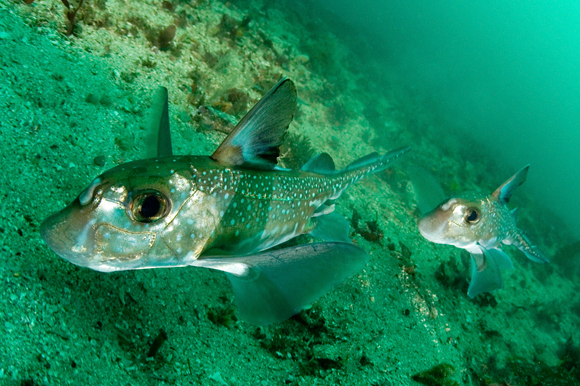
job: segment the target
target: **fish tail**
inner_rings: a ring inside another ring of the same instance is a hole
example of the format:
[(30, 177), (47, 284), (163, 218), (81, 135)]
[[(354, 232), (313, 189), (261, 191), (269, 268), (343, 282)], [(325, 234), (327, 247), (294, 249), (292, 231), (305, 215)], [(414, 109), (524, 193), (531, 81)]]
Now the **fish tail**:
[(513, 244), (515, 246), (521, 251), (531, 260), (535, 262), (542, 263), (549, 263), (550, 261), (546, 253), (538, 246), (533, 244), (528, 237), (522, 230), (518, 229), (518, 233), (514, 239)]
[(376, 152), (367, 155), (353, 162), (340, 171), (341, 173), (346, 174), (354, 173), (359, 175), (354, 182), (370, 174), (382, 171), (391, 166), (392, 163), (405, 153), (409, 151), (411, 147), (403, 147), (392, 151), (391, 151), (381, 156)]
[(391, 166), (393, 162), (397, 160), (403, 154), (410, 150), (410, 147), (403, 147), (389, 152), (381, 156), (377, 153), (371, 153), (353, 162), (341, 170), (332, 173), (332, 174), (342, 179), (342, 183), (335, 190), (334, 195), (330, 199), (332, 200), (338, 198), (346, 188), (371, 174), (382, 171)]

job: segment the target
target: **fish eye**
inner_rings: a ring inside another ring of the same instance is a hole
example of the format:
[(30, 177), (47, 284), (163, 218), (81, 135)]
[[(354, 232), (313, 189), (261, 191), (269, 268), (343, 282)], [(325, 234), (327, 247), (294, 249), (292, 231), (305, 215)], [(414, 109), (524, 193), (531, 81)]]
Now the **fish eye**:
[(470, 224), (470, 225), (478, 223), (480, 219), (480, 214), (478, 210), (476, 208), (470, 207), (465, 211), (464, 218), (465, 223)]
[(164, 195), (157, 191), (147, 191), (134, 195), (132, 198), (129, 207), (129, 211), (132, 217), (135, 221), (147, 223), (156, 221), (168, 214), (170, 207), (169, 200)]

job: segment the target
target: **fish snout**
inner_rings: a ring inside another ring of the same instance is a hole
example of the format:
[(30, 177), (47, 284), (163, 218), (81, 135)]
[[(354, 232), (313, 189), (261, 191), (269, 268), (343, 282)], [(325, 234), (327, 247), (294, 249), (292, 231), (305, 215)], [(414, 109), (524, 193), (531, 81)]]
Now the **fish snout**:
[(91, 212), (83, 209), (77, 199), (67, 207), (58, 212), (53, 214), (43, 221), (40, 228), (41, 237), (49, 248), (62, 258), (76, 265), (91, 268), (91, 262), (93, 254), (93, 241), (95, 232), (94, 225), (96, 220), (92, 219)]
[[(176, 257), (172, 250), (164, 242), (154, 243), (157, 238), (155, 232), (145, 229), (145, 226), (131, 227), (131, 223), (127, 221), (124, 207), (121, 203), (109, 202), (103, 205), (91, 207), (87, 205), (83, 206), (78, 199), (62, 210), (50, 216), (41, 225), (40, 230), (41, 236), (49, 248), (62, 258), (78, 266), (102, 272), (109, 272), (143, 268), (148, 268), (166, 266), (173, 262)], [(155, 251), (150, 253), (155, 243)]]
[(418, 227), (419, 231), (424, 238), (430, 241), (435, 243), (440, 242), (441, 238), (444, 236), (447, 229), (447, 221), (437, 214), (437, 212), (432, 212), (432, 213), (419, 219), (418, 223)]

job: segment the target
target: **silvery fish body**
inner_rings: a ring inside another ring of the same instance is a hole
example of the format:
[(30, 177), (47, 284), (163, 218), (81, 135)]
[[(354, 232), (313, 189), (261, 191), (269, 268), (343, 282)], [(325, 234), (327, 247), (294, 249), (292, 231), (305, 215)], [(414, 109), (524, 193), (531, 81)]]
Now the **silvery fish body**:
[[(57, 214), (43, 226), (43, 233), (54, 235), (47, 243), (63, 257), (78, 265), (104, 272), (134, 269), (189, 266), (208, 250), (237, 255), (258, 252), (282, 243), (294, 237), (314, 230), (317, 218), (315, 213), (325, 202), (336, 198), (351, 184), (373, 169), (366, 169), (327, 175), (301, 171), (269, 171), (247, 170), (224, 166), (208, 157), (186, 156), (171, 156), (127, 163), (109, 170), (94, 180), (69, 207)], [(69, 250), (60, 245), (73, 245)]]
[(533, 245), (525, 235), (516, 225), (517, 210), (510, 211), (507, 206), (514, 189), (525, 181), (528, 169), (528, 165), (498, 188), (490, 195), (485, 195), (473, 193), (454, 195), (420, 218), (418, 225), (420, 233), (428, 240), (435, 243), (452, 245), (467, 250), (472, 255), (472, 278), (468, 292), (469, 296), (473, 297), (480, 293), (500, 289), (503, 285), (500, 270), (513, 268), (513, 264), (508, 256), (500, 249), (503, 244), (516, 246), (531, 260), (544, 263), (549, 261), (545, 253), (538, 247)]
[[(384, 169), (409, 148), (395, 150), (381, 157), (371, 154), (338, 171), (327, 153), (316, 156), (300, 170), (280, 169), (275, 163), (279, 147), (294, 113), (297, 96), (293, 83), (284, 78), (245, 116), (212, 156), (175, 156), (171, 152), (166, 98), (159, 131), (159, 157), (122, 164), (98, 176), (72, 204), (45, 220), (41, 227), (42, 236), (48, 246), (65, 259), (80, 266), (104, 272), (150, 268), (196, 266), (224, 271), (232, 283), (242, 318), (257, 324), (265, 324), (286, 319), (303, 308), (361, 267), (367, 260), (367, 253), (350, 243), (347, 220), (333, 212), (334, 206), (330, 201), (338, 198), (347, 187), (370, 173)], [(272, 251), (268, 249), (306, 232), (327, 241)]]

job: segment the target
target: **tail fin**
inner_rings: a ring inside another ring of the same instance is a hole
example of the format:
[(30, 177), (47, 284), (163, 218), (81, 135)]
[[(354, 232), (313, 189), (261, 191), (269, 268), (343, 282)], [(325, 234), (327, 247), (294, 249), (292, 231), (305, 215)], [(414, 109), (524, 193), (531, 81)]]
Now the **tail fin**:
[(353, 162), (340, 171), (346, 173), (356, 171), (362, 171), (363, 176), (372, 173), (378, 172), (386, 169), (396, 160), (405, 153), (409, 151), (411, 147), (404, 147), (391, 151), (379, 157), (378, 153), (371, 153)]
[(346, 173), (360, 171), (363, 177), (368, 174), (381, 171), (387, 168), (404, 153), (410, 150), (410, 147), (403, 147), (389, 152), (382, 156), (375, 152), (358, 159), (353, 162), (341, 170), (335, 170), (335, 166), (331, 156), (326, 153), (320, 153), (311, 158), (300, 170), (327, 175), (333, 175)]
[(315, 156), (302, 167), (301, 170), (330, 176), (335, 176), (346, 177), (341, 186), (335, 189), (335, 194), (328, 199), (332, 200), (337, 199), (348, 186), (356, 182), (370, 174), (384, 170), (387, 168), (402, 155), (410, 150), (410, 147), (403, 147), (389, 152), (380, 157), (377, 152), (369, 154), (353, 162), (344, 168), (338, 171), (334, 169), (334, 163), (329, 155), (325, 153), (319, 154)]
[(549, 259), (545, 252), (540, 248), (532, 243), (525, 233), (522, 230), (518, 229), (518, 236), (514, 239), (513, 244), (515, 246), (526, 255), (527, 258), (535, 262), (542, 263), (550, 263)]

